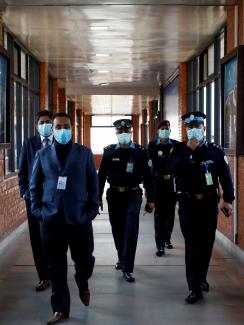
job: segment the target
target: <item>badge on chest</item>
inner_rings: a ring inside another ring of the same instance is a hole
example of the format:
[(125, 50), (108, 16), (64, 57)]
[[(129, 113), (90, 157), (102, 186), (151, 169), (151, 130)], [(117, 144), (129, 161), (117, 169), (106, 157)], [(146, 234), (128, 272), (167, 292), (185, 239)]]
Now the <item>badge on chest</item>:
[(127, 163), (126, 168), (126, 172), (129, 173), (133, 173), (134, 166), (134, 162), (130, 162), (132, 161), (128, 162)]
[(64, 190), (66, 189), (67, 177), (68, 176), (60, 176), (58, 177), (57, 188), (59, 190)]

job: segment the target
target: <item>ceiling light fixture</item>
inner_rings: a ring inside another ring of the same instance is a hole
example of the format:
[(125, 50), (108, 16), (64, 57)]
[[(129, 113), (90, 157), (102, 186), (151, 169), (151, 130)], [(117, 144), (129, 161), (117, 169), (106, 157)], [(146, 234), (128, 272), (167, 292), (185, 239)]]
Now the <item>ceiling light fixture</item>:
[(109, 73), (111, 71), (109, 70), (98, 70), (98, 73)]
[(109, 30), (109, 26), (90, 26), (88, 27), (92, 30)]
[(110, 55), (111, 54), (106, 54), (98, 53), (94, 55), (97, 57), (109, 57)]
[(100, 83), (99, 86), (105, 86), (109, 85), (109, 83)]

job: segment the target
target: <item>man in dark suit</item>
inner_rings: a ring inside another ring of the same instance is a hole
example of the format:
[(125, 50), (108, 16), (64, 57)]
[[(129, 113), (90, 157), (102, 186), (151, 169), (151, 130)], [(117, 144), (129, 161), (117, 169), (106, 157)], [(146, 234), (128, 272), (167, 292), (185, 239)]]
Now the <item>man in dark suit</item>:
[(54, 143), (50, 146), (42, 149), (37, 152), (34, 164), (30, 187), (30, 191), (32, 206), (32, 212), (35, 217), (40, 220), (42, 238), (44, 246), (44, 250), (47, 257), (49, 274), (52, 286), (52, 293), (51, 302), (53, 310), (53, 315), (47, 322), (47, 324), (55, 324), (69, 317), (70, 307), (70, 296), (67, 281), (67, 251), (69, 246), (71, 252), (71, 256), (75, 264), (75, 279), (78, 286), (80, 298), (83, 304), (88, 306), (90, 299), (90, 292), (88, 286), (88, 280), (92, 275), (95, 259), (92, 254), (94, 249), (92, 221), (96, 216), (98, 212), (99, 203), (98, 198), (98, 180), (93, 155), (90, 149), (86, 147), (72, 142), (71, 117), (65, 113), (58, 113), (53, 118), (53, 125)]
[(39, 111), (36, 115), (36, 127), (38, 134), (26, 140), (23, 144), (22, 149), (20, 154), (19, 165), (19, 172), (18, 176), (20, 191), (20, 195), (24, 198), (26, 205), (27, 215), (29, 228), (30, 238), (31, 245), (35, 264), (39, 278), (39, 282), (36, 286), (36, 291), (40, 291), (44, 290), (50, 286), (50, 283), (47, 268), (47, 264), (43, 250), (41, 239), (39, 221), (32, 215), (31, 210), (31, 203), (30, 198), (29, 187), (33, 164), (36, 152), (44, 146), (52, 143), (52, 115), (50, 111), (45, 110), (43, 111)]

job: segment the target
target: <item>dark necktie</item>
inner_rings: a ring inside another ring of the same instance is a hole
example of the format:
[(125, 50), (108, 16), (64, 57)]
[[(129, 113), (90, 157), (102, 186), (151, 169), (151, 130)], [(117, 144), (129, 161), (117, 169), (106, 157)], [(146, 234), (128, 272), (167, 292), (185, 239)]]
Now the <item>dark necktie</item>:
[(49, 144), (49, 139), (46, 137), (44, 138), (42, 143), (43, 147), (47, 147)]

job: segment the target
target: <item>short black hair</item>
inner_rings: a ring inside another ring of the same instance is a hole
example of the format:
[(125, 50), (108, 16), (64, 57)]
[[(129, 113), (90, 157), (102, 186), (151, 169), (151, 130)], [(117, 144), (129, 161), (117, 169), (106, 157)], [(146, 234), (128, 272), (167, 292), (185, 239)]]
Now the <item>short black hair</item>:
[(35, 120), (36, 124), (37, 124), (40, 118), (40, 117), (44, 116), (48, 116), (52, 121), (53, 116), (51, 112), (47, 110), (41, 110), (43, 111), (38, 111), (36, 114)]
[(70, 119), (70, 121), (72, 126), (72, 118), (68, 113), (62, 112), (58, 112), (60, 113), (56, 113), (53, 117), (52, 120), (54, 123), (55, 118), (60, 117), (66, 117)]

